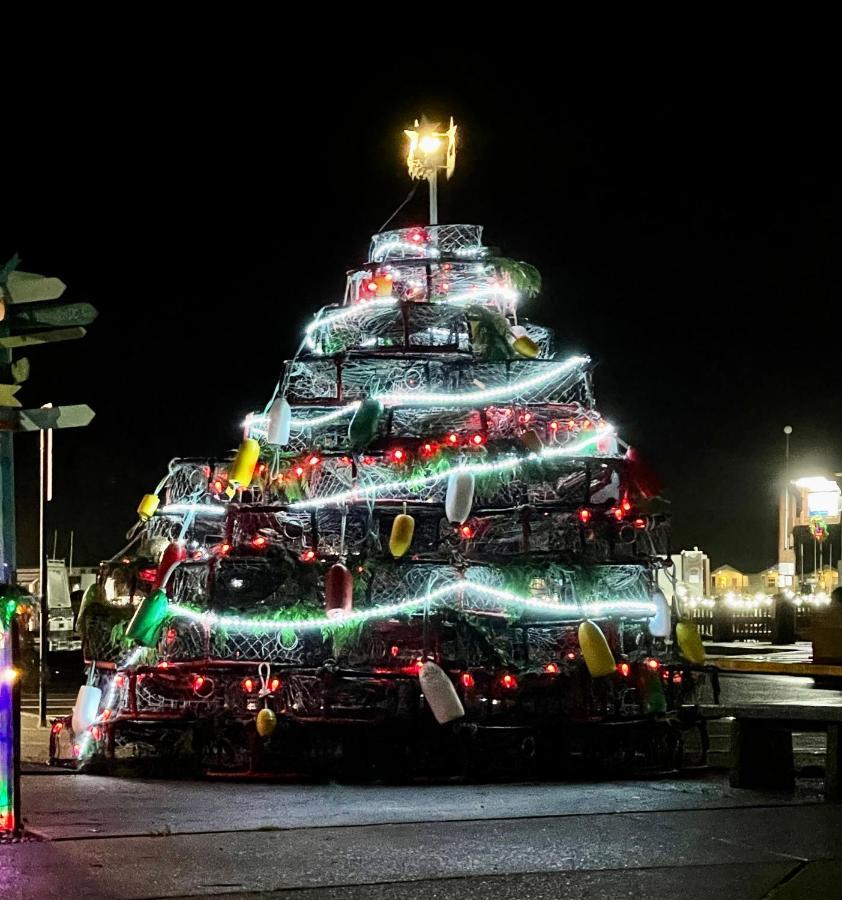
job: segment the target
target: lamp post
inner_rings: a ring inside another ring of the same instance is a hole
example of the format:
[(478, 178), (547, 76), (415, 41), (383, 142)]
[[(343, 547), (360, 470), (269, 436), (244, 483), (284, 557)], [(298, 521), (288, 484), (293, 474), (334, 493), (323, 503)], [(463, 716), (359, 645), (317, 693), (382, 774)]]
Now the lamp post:
[(791, 534), (790, 529), (789, 504), (789, 470), (790, 448), (790, 436), (793, 430), (792, 425), (786, 425), (783, 430), (785, 437), (785, 509), (784, 513), (785, 519), (784, 550), (788, 551), (790, 547)]
[(404, 132), (409, 141), (407, 156), (407, 166), (411, 178), (428, 180), (429, 187), (430, 225), (438, 225), (438, 170), (444, 169), (449, 180), (455, 168), (456, 144), (456, 128), (452, 116), (447, 131), (441, 131), (438, 123), (428, 123), (423, 117), (420, 124), (416, 119), (413, 129), (409, 129)]

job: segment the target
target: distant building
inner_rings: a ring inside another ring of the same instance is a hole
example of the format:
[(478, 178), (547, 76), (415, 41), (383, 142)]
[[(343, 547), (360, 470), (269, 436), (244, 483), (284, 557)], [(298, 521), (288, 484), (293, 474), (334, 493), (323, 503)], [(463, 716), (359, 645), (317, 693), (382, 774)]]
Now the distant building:
[(726, 564), (719, 567), (711, 572), (712, 589), (714, 594), (719, 594), (728, 592), (741, 593), (749, 589), (749, 576), (732, 566)]
[(758, 573), (747, 575), (748, 583), (747, 587), (749, 592), (754, 593), (760, 592), (770, 594), (775, 593), (778, 589), (778, 579), (779, 569), (778, 565), (774, 565), (765, 569)]

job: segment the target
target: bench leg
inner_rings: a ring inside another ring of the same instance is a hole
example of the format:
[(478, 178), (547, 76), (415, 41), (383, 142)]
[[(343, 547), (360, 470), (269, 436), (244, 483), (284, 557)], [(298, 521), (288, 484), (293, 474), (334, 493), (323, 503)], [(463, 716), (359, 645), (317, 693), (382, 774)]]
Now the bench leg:
[(734, 760), (729, 781), (733, 787), (779, 790), (794, 790), (795, 778), (792, 744), (792, 734), (790, 729), (749, 720), (736, 721), (734, 726)]
[(825, 800), (832, 802), (842, 802), (842, 726), (838, 723), (831, 723), (828, 725), (827, 736), (825, 774), (824, 786)]

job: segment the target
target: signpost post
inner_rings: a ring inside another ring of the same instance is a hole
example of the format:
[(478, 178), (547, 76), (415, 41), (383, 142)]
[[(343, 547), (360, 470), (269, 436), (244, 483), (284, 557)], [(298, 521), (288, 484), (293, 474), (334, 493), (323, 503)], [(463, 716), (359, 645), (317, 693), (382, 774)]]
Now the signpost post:
[[(64, 406), (24, 409), (16, 395), (29, 375), (29, 362), (24, 358), (13, 361), (12, 350), (85, 336), (84, 326), (94, 321), (98, 311), (88, 303), (62, 300), (66, 285), (59, 279), (17, 271), (18, 258), (14, 258), (0, 267), (0, 602), (16, 593), (16, 548), (13, 438), (16, 433), (41, 431), (42, 512), (39, 568), (45, 570), (43, 531), (44, 490), (51, 494), (50, 456), (52, 429), (85, 427), (95, 414), (87, 405)], [(12, 663), (0, 671), (10, 688), (11, 714), (3, 715), (0, 708), (0, 752), (0, 777), (0, 831), (20, 831), (20, 761), (19, 738), (20, 694), (19, 674)], [(46, 578), (41, 577), (41, 599), (41, 674), (39, 694), (40, 725), (46, 725), (46, 688), (49, 615)], [(7, 605), (9, 628), (0, 620), (0, 649), (8, 660), (17, 660), (17, 630), (12, 607)]]

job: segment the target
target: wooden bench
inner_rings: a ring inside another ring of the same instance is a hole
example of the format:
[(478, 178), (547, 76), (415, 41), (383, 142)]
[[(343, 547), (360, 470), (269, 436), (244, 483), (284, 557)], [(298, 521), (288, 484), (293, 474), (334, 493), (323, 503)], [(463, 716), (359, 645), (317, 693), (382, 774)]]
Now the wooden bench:
[(825, 800), (837, 802), (842, 801), (842, 705), (800, 704), (782, 702), (776, 703), (702, 707), (701, 713), (708, 719), (730, 717), (735, 719), (733, 754), (730, 782), (733, 787), (793, 790), (795, 781), (795, 773), (792, 743), (792, 732), (826, 731), (827, 737), (824, 789)]

